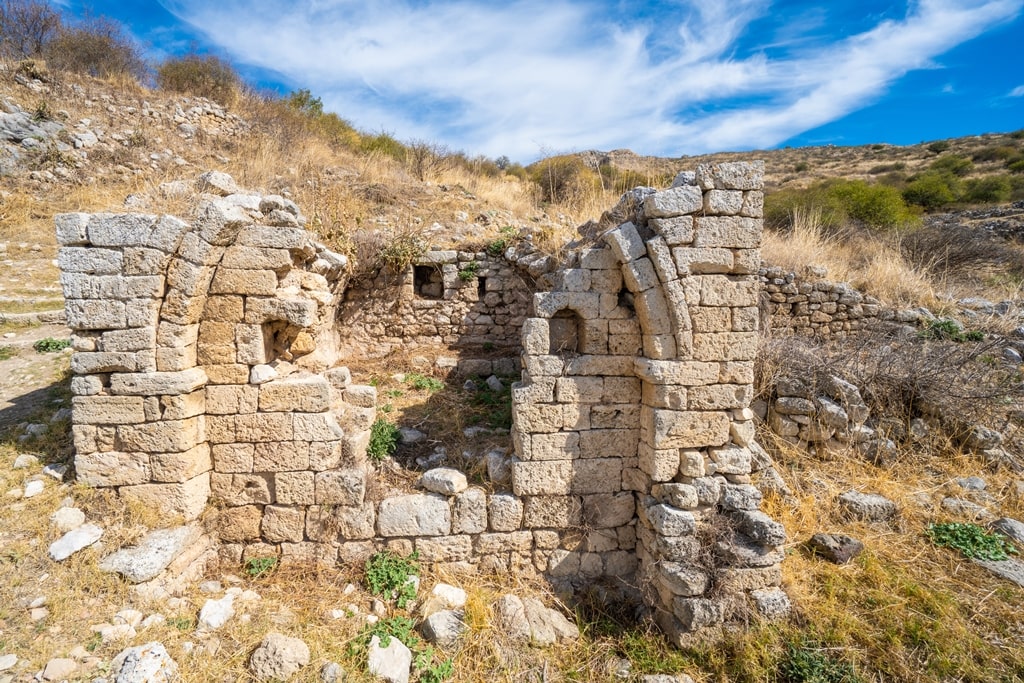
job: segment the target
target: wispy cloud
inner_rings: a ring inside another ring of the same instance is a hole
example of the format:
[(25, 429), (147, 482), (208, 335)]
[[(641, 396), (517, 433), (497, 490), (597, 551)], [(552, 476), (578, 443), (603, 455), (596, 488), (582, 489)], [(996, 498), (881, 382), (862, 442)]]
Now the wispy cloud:
[(1024, 85), (1013, 88), (1008, 94), (1009, 97), (1024, 97)]
[[(310, 87), (332, 109), (364, 128), (387, 130), (402, 138), (429, 138), (469, 151), (527, 159), (549, 150), (629, 147), (639, 152), (669, 155), (770, 146), (869, 104), (909, 70), (934, 67), (932, 60), (957, 45), (1020, 14), (1024, 0), (914, 0), (900, 20), (883, 20), (859, 34), (833, 40), (822, 39), (824, 18), (813, 16), (787, 31), (774, 31), (758, 44), (756, 27), (774, 10), (768, 0), (677, 0), (660, 3), (633, 19), (609, 4), (576, 0), (515, 0), (503, 3), (474, 0), (300, 0), (285, 5), (275, 0), (161, 0), (166, 8), (242, 62), (276, 71), (299, 87)], [(769, 42), (783, 39), (788, 45), (783, 57), (768, 57)]]

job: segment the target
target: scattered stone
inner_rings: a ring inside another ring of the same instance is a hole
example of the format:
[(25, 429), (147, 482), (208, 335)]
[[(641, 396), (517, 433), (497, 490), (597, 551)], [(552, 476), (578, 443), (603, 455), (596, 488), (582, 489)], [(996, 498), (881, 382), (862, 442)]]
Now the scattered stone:
[(128, 648), (119, 653), (111, 662), (110, 679), (113, 683), (171, 683), (178, 679), (178, 666), (167, 652), (165, 647), (159, 642), (154, 641), (141, 645)]
[(224, 197), (238, 193), (240, 189), (232, 177), (225, 173), (217, 171), (209, 171), (200, 175), (197, 180), (196, 186), (199, 191), (219, 195)]
[(347, 673), (338, 662), (327, 662), (321, 667), (320, 674), (320, 679), (322, 683), (340, 683), (345, 680)]
[(846, 564), (861, 553), (864, 549), (864, 544), (860, 541), (847, 535), (837, 534), (817, 533), (812, 536), (807, 543), (808, 548), (816, 555), (836, 564)]
[(465, 491), (468, 487), (467, 477), (460, 471), (449, 468), (436, 468), (426, 472), (421, 476), (420, 484), (425, 490), (445, 495), (454, 495)]
[(399, 429), (399, 437), (402, 444), (410, 445), (418, 443), (426, 439), (426, 434), (418, 430), (411, 428), (403, 427)]
[(972, 491), (981, 491), (985, 490), (987, 486), (987, 482), (979, 476), (972, 476), (965, 478), (957, 478), (956, 483), (962, 488)]
[(27, 454), (20, 454), (15, 460), (13, 464), (13, 469), (23, 469), (33, 467), (39, 464), (39, 458), (35, 455), (25, 453)]
[(579, 632), (577, 627), (566, 619), (559, 611), (545, 607), (539, 599), (533, 598), (525, 598), (521, 600), (525, 613), (525, 617), (529, 625), (531, 644), (543, 647), (554, 644), (558, 639), (564, 639), (573, 640), (579, 637)]
[(670, 675), (666, 674), (653, 674), (649, 675), (646, 675), (641, 678), (641, 683), (694, 683), (693, 679), (689, 675), (683, 674)]
[(62, 465), (48, 464), (42, 470), (42, 474), (50, 477), (58, 481), (62, 481), (68, 466)]
[(12, 653), (8, 654), (0, 655), (0, 672), (8, 671), (16, 665), (18, 661), (18, 656)]
[(253, 653), (250, 659), (249, 668), (256, 680), (274, 680), (281, 681), (288, 680), (303, 667), (309, 664), (310, 658), (310, 652), (308, 646), (300, 639), (286, 636), (279, 633), (269, 633), (263, 640), (261, 644)]
[(952, 497), (945, 497), (940, 504), (942, 509), (953, 515), (960, 516), (975, 522), (982, 521), (991, 521), (995, 519), (994, 515), (981, 505), (963, 499)]
[(49, 614), (48, 608), (44, 607), (35, 607), (30, 610), (30, 621), (35, 622), (41, 621), (46, 618)]
[(505, 387), (503, 382), (495, 375), (490, 375), (486, 380), (486, 384), (491, 390), (495, 392), (499, 392), (503, 391)]
[(838, 502), (843, 511), (850, 516), (864, 521), (875, 522), (886, 521), (894, 517), (896, 513), (896, 506), (894, 502), (880, 495), (874, 494), (865, 494), (855, 490), (851, 490), (839, 496)]
[(101, 570), (120, 574), (134, 583), (141, 583), (154, 578), (162, 572), (170, 563), (200, 537), (202, 531), (196, 526), (183, 526), (178, 528), (157, 530), (149, 533), (136, 546), (120, 550), (103, 558), (99, 564)]
[(83, 525), (85, 521), (85, 516), (83, 511), (77, 508), (63, 507), (52, 514), (50, 518), (50, 523), (63, 533), (71, 531)]
[(211, 630), (215, 630), (221, 627), (234, 615), (235, 611), (233, 605), (235, 595), (228, 595), (218, 600), (207, 599), (200, 611), (198, 619), (200, 629)]
[(40, 494), (44, 491), (45, 486), (43, 480), (33, 480), (26, 483), (23, 496), (25, 498), (30, 498)]
[(425, 600), (420, 610), (423, 617), (427, 617), (436, 612), (446, 610), (461, 610), (465, 605), (467, 601), (467, 595), (465, 591), (457, 587), (441, 583), (435, 586), (431, 593)]
[(91, 626), (91, 630), (99, 633), (103, 642), (106, 643), (127, 640), (133, 638), (137, 635), (135, 630), (131, 625), (122, 623), (120, 624), (109, 624), (105, 623)]
[(142, 622), (144, 616), (141, 611), (133, 609), (124, 609), (115, 614), (114, 619), (114, 624), (127, 624), (134, 628), (138, 627)]
[(90, 523), (81, 526), (66, 533), (59, 539), (49, 546), (49, 556), (55, 561), (63, 561), (75, 553), (97, 542), (103, 536), (103, 530), (99, 527)]
[(781, 588), (775, 587), (762, 589), (754, 590), (750, 594), (756, 608), (761, 615), (769, 619), (777, 619), (783, 617), (789, 613), (791, 609), (791, 604), (789, 598)]
[(223, 591), (223, 587), (220, 581), (212, 580), (207, 580), (199, 584), (199, 592), (212, 595), (217, 594)]
[(464, 622), (462, 613), (452, 610), (442, 610), (433, 613), (424, 620), (421, 626), (421, 632), (427, 641), (445, 648), (454, 646), (467, 628)]
[(412, 653), (403, 643), (396, 638), (390, 638), (387, 648), (381, 648), (379, 637), (375, 635), (371, 639), (368, 650), (368, 669), (370, 673), (383, 679), (389, 683), (408, 683), (412, 661)]
[(997, 520), (992, 524), (993, 529), (1005, 535), (1018, 543), (1024, 544), (1024, 523), (1014, 519), (1005, 517)]
[(59, 681), (70, 678), (78, 668), (78, 664), (73, 659), (67, 658), (56, 658), (48, 661), (43, 670), (42, 675), (43, 680), (50, 681)]
[(514, 640), (529, 640), (531, 633), (530, 624), (526, 616), (525, 607), (522, 600), (516, 596), (508, 594), (499, 598), (494, 607), (497, 623), (503, 633), (508, 637)]
[(1024, 562), (1014, 559), (999, 561), (993, 561), (975, 560), (975, 563), (981, 566), (1000, 577), (1010, 581), (1020, 586), (1024, 587)]
[(144, 618), (139, 627), (142, 630), (153, 627), (157, 627), (166, 623), (166, 616), (156, 613)]
[(264, 384), (277, 378), (278, 374), (277, 370), (271, 366), (267, 365), (254, 365), (250, 372), (250, 383), (254, 385)]

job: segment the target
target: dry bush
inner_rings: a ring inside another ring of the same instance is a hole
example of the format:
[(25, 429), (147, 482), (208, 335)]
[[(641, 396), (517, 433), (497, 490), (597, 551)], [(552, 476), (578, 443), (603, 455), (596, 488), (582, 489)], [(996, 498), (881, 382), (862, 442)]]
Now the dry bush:
[(61, 17), (48, 3), (37, 0), (1, 0), (0, 5), (0, 57), (15, 59), (27, 58), (41, 55), (45, 47), (61, 28), (62, 24)]
[(241, 86), (241, 80), (229, 63), (213, 55), (190, 54), (180, 57), (173, 57), (163, 62), (157, 69), (157, 83), (162, 89), (211, 99), (223, 105), (229, 105), (233, 103)]
[(121, 75), (128, 75), (142, 81), (147, 75), (148, 69), (139, 49), (118, 22), (104, 17), (96, 17), (88, 20), (77, 26), (62, 28), (46, 46), (44, 54), (49, 65), (59, 70), (89, 75), (100, 79)]
[(1024, 255), (1011, 247), (1003, 240), (977, 229), (956, 222), (955, 224), (929, 225), (905, 235), (900, 244), (902, 255), (916, 267), (936, 277), (947, 279), (953, 277), (975, 280), (980, 280), (983, 275), (997, 273), (1019, 276), (1024, 275)]

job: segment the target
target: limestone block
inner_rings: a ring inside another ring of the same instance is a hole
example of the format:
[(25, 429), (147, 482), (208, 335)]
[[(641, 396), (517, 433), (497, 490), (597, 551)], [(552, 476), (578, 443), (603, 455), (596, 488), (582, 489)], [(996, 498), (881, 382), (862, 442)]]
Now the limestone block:
[(725, 384), (752, 384), (754, 380), (754, 365), (753, 361), (728, 361), (720, 364), (719, 382)]
[[(236, 347), (232, 344), (225, 344), (215, 345), (207, 343), (199, 343), (197, 350), (197, 358), (198, 364), (207, 367), (215, 367), (236, 365), (236, 358), (237, 352)], [(223, 381), (223, 377), (218, 377), (216, 372), (214, 372), (214, 382)]]
[(117, 247), (126, 246), (145, 246), (156, 217), (151, 215), (139, 214), (115, 214), (101, 213), (93, 216), (88, 228), (89, 240), (95, 246)]
[(518, 531), (509, 533), (483, 533), (476, 540), (476, 554), (481, 555), (490, 555), (511, 552), (527, 552), (531, 550), (533, 545), (533, 533), (526, 531)]
[[(341, 465), (343, 454), (343, 445), (339, 442), (329, 441), (331, 442), (311, 442), (309, 445), (309, 469), (318, 472), (334, 469)], [(354, 460), (349, 462), (354, 464)]]
[(161, 319), (181, 324), (190, 324), (198, 322), (201, 318), (205, 304), (205, 298), (199, 295), (195, 296), (190, 296), (178, 290), (170, 290), (159, 309)]
[(73, 424), (71, 428), (73, 444), (76, 451), (80, 454), (91, 453), (96, 451), (100, 448), (97, 439), (99, 429), (94, 426)]
[(91, 215), (86, 213), (66, 213), (54, 216), (54, 220), (58, 244), (65, 246), (85, 245), (89, 243), (87, 228)]
[(642, 340), (644, 355), (649, 358), (654, 359), (672, 359), (677, 357), (677, 350), (676, 337), (671, 334), (662, 334), (660, 335), (643, 335)]
[(133, 299), (125, 302), (125, 307), (126, 323), (128, 327), (142, 327), (156, 324), (159, 316), (163, 309), (163, 305), (159, 299), (154, 299), (144, 298), (142, 299)]
[(187, 232), (182, 239), (180, 247), (177, 251), (177, 256), (197, 265), (215, 265), (219, 263), (224, 251), (224, 247), (212, 245), (195, 232)]
[(639, 401), (641, 394), (641, 384), (640, 380), (634, 377), (606, 377), (604, 380), (604, 391), (602, 398), (602, 403), (616, 404), (635, 403)]
[(706, 572), (694, 567), (675, 562), (665, 562), (658, 566), (658, 582), (673, 596), (685, 596), (690, 597), (703, 595), (711, 585), (711, 578)]
[(513, 420), (518, 429), (531, 433), (551, 433), (558, 432), (562, 427), (564, 419), (564, 406), (556, 404), (538, 404), (525, 403), (513, 405)]
[(625, 263), (643, 257), (646, 253), (646, 247), (634, 224), (627, 222), (605, 234), (604, 239), (614, 254), (618, 263)]
[(722, 307), (714, 307), (698, 306), (690, 309), (690, 314), (694, 332), (702, 333), (707, 332), (725, 332), (732, 331), (732, 310), (741, 310)]
[(305, 441), (274, 441), (256, 443), (253, 453), (253, 471), (262, 472), (275, 472), (304, 470), (309, 469), (309, 443)]
[[(727, 484), (722, 485), (722, 494), (720, 504), (722, 509), (726, 511), (745, 511), (758, 510), (762, 500), (762, 494), (757, 488), (749, 484)], [(741, 531), (754, 538), (750, 530), (741, 526)]]
[(649, 445), (659, 449), (680, 448), (694, 448), (710, 446), (720, 446), (728, 442), (730, 421), (729, 416), (720, 412), (696, 412), (655, 409), (644, 406), (641, 412), (641, 423), (646, 439), (650, 439)]
[(322, 413), (296, 413), (292, 415), (294, 427), (294, 439), (308, 441), (337, 441), (344, 437), (344, 432), (338, 424), (334, 415), (328, 412)]
[(97, 275), (120, 275), (123, 270), (123, 254), (121, 250), (109, 249), (100, 249), (93, 247), (62, 247), (58, 253), (58, 266), (61, 271), (67, 273), (87, 273)]
[(316, 503), (320, 505), (339, 505), (347, 507), (354, 507), (363, 505), (365, 493), (365, 473), (360, 469), (341, 469), (315, 473), (315, 493)]
[(673, 332), (671, 319), (667, 302), (662, 289), (658, 287), (639, 293), (635, 296), (635, 307), (643, 332), (650, 335), (667, 335)]
[[(72, 394), (76, 396), (93, 396), (99, 394), (103, 389), (103, 382), (96, 376), (72, 377), (70, 386)], [(74, 421), (79, 422), (79, 420)]]
[(629, 523), (636, 515), (634, 493), (627, 491), (614, 493), (602, 493), (582, 496), (582, 514), (584, 524), (588, 527), (596, 529), (609, 529), (623, 526)]
[(568, 460), (549, 460), (536, 462), (517, 462), (512, 465), (513, 487), (515, 494), (520, 496), (529, 495), (563, 495), (570, 494), (573, 476), (572, 463)]
[(157, 344), (162, 347), (177, 348), (184, 348), (193, 346), (197, 343), (199, 334), (199, 324), (193, 324), (181, 325), (168, 321), (160, 321), (157, 331)]
[[(284, 413), (270, 413), (268, 414), (243, 414), (232, 416), (234, 423), (235, 440), (242, 442), (293, 441), (292, 415)], [(300, 438), (298, 440), (310, 441), (314, 439)]]
[(622, 264), (622, 272), (625, 284), (632, 292), (636, 293), (645, 291), (657, 286), (659, 283), (659, 278), (650, 259), (644, 257)]
[(707, 410), (742, 409), (749, 405), (753, 392), (751, 385), (734, 385), (721, 384), (708, 386), (694, 387), (688, 391), (688, 410)]
[(230, 294), (260, 296), (273, 296), (277, 289), (278, 281), (276, 273), (272, 270), (261, 269), (257, 270), (232, 269), (221, 265), (214, 276), (209, 291), (214, 294)]
[(205, 371), (201, 368), (192, 368), (178, 372), (158, 372), (125, 374), (119, 373), (112, 374), (110, 378), (110, 392), (115, 395), (128, 396), (149, 396), (190, 394), (205, 386), (208, 379)]
[(672, 250), (672, 254), (678, 274), (684, 276), (695, 274), (714, 274), (719, 273), (723, 274), (732, 272), (735, 264), (735, 256), (732, 250), (724, 248), (703, 248), (677, 247)]
[(119, 489), (119, 495), (127, 502), (134, 503), (146, 508), (160, 511), (163, 518), (181, 517), (188, 521), (197, 518), (206, 508), (206, 503), (210, 496), (210, 473), (203, 473), (186, 482), (165, 484), (144, 484), (133, 486), (126, 486)]
[(733, 249), (733, 267), (730, 273), (738, 275), (752, 275), (758, 273), (762, 265), (762, 261), (759, 249)]
[(564, 364), (564, 374), (571, 376), (633, 376), (633, 358), (615, 356), (593, 355), (582, 355), (567, 359)]
[(579, 457), (580, 453), (580, 432), (560, 432), (548, 434), (533, 434), (531, 438), (530, 459), (546, 461), (569, 460)]
[(734, 513), (733, 517), (737, 520), (740, 531), (758, 543), (770, 547), (776, 547), (784, 544), (786, 540), (786, 533), (783, 525), (773, 520), (766, 514), (757, 510), (742, 510)]
[(210, 448), (215, 471), (221, 473), (250, 473), (254, 471), (254, 444), (218, 444)]
[(205, 439), (203, 416), (181, 420), (173, 420), (133, 425), (122, 425), (117, 428), (117, 440), (125, 450), (155, 453), (182, 453), (193, 448)]
[(574, 461), (572, 465), (572, 472), (571, 493), (576, 494), (612, 493), (622, 491), (622, 481), (623, 459), (618, 457), (612, 458), (597, 458)]
[(655, 482), (670, 482), (679, 471), (680, 457), (678, 448), (656, 449), (645, 443), (640, 443), (638, 448), (639, 468), (643, 471)]
[(746, 448), (733, 446), (722, 448), (713, 448), (709, 450), (709, 455), (711, 459), (715, 464), (715, 471), (722, 474), (749, 474), (751, 470), (751, 452)]
[(544, 528), (563, 529), (570, 527), (579, 526), (582, 522), (582, 503), (578, 497), (558, 494), (532, 496), (524, 500), (524, 527), (531, 529)]
[(601, 270), (618, 269), (618, 262), (615, 254), (611, 249), (605, 248), (593, 248), (584, 250), (580, 252), (580, 261), (581, 267), (593, 270)]
[(238, 507), (232, 507), (219, 511), (212, 522), (213, 532), (222, 542), (239, 542), (256, 541), (260, 539), (262, 516), (259, 506), (242, 506)]
[(735, 215), (739, 214), (744, 203), (744, 192), (735, 190), (710, 190), (704, 194), (704, 213), (707, 215)]
[(202, 443), (183, 453), (153, 453), (150, 457), (150, 465), (153, 482), (181, 483), (188, 481), (202, 473), (209, 472), (212, 468), (211, 450), (208, 444)]
[(652, 495), (660, 501), (668, 504), (676, 508), (685, 510), (697, 508), (699, 504), (699, 499), (696, 487), (688, 484), (676, 483), (665, 483), (657, 485), (652, 488)]
[(212, 385), (205, 388), (206, 403), (207, 407), (206, 412), (211, 415), (251, 414), (256, 412), (258, 403), (258, 387), (243, 385)]
[(627, 356), (636, 356), (641, 354), (642, 350), (642, 339), (640, 334), (611, 334), (609, 337), (608, 347), (609, 351), (612, 355)]
[(452, 531), (456, 534), (477, 534), (486, 531), (488, 524), (488, 511), (487, 494), (483, 489), (476, 487), (471, 487), (457, 496), (454, 501)]
[(198, 208), (195, 224), (199, 231), (199, 236), (213, 245), (222, 246), (233, 243), (240, 229), (253, 221), (245, 210), (241, 207), (216, 200), (202, 202)]
[(663, 408), (675, 410), (685, 410), (687, 406), (687, 388), (677, 385), (644, 383), (643, 387), (642, 400), (644, 405), (656, 408)]
[(310, 505), (315, 504), (314, 472), (280, 472), (273, 475), (275, 502), (288, 505)]
[(647, 251), (649, 259), (652, 264), (657, 275), (658, 280), (662, 283), (677, 279), (678, 277), (677, 269), (672, 257), (671, 249), (666, 242), (664, 237), (659, 235), (647, 241)]
[(65, 302), (65, 309), (68, 327), (75, 330), (90, 330), (119, 329), (127, 326), (127, 312), (126, 303), (115, 301), (82, 300), (68, 299)]
[(591, 290), (597, 292), (617, 294), (621, 289), (623, 285), (623, 277), (621, 269), (616, 265), (614, 269), (600, 270), (591, 270)]
[(696, 184), (703, 189), (760, 190), (763, 186), (764, 161), (754, 161), (752, 162), (725, 162), (717, 164), (700, 164), (696, 170)]
[(238, 233), (236, 244), (244, 246), (286, 250), (301, 249), (310, 243), (310, 234), (299, 228), (253, 226), (244, 228)]
[(600, 430), (606, 429), (621, 430), (635, 430), (640, 428), (640, 407), (638, 399), (633, 399), (634, 403), (607, 405), (595, 405), (590, 408), (590, 428)]
[(260, 536), (266, 541), (271, 543), (290, 542), (300, 542), (304, 540), (305, 517), (305, 511), (301, 508), (278, 506), (268, 506), (264, 509), (260, 529)]
[(699, 386), (718, 383), (719, 375), (719, 364), (712, 362), (684, 361), (665, 361), (640, 358), (635, 360), (634, 364), (636, 375), (646, 382), (659, 385)]
[(487, 507), (490, 529), (496, 532), (507, 532), (518, 531), (521, 527), (523, 521), (524, 505), (520, 499), (510, 494), (502, 493), (491, 495)]
[(451, 511), (446, 497), (433, 494), (415, 494), (384, 499), (379, 505), (377, 521), (378, 533), (385, 537), (443, 536), (451, 533)]
[(175, 259), (169, 265), (167, 277), (167, 285), (182, 295), (189, 297), (205, 294), (209, 289), (214, 273), (213, 267), (207, 266), (200, 266), (181, 259)]
[(560, 289), (571, 292), (585, 292), (591, 290), (591, 277), (590, 270), (578, 268), (568, 268), (560, 271), (561, 281)]
[(312, 540), (321, 542), (339, 540), (356, 540), (373, 538), (375, 534), (375, 511), (372, 505), (348, 508), (334, 506), (314, 506), (309, 508), (306, 517), (306, 534)]
[(244, 300), (242, 296), (232, 294), (228, 295), (209, 296), (206, 301), (202, 320), (230, 323), (238, 323), (244, 319)]
[(226, 248), (221, 262), (221, 267), (243, 270), (267, 270), (276, 271), (289, 268), (292, 264), (292, 257), (287, 249), (279, 249), (233, 245)]
[(415, 549), (419, 556), (424, 562), (439, 563), (447, 563), (466, 562), (473, 558), (473, 545), (472, 538), (467, 535), (455, 535), (430, 538), (415, 538)]
[(76, 455), (75, 462), (76, 476), (79, 483), (87, 486), (100, 487), (120, 486), (147, 483), (151, 478), (148, 454), (112, 451), (99, 453), (95, 452), (84, 452), (80, 450)]
[(83, 273), (62, 272), (59, 279), (66, 299), (90, 299), (123, 300), (138, 298), (162, 298), (164, 287), (164, 278), (157, 275), (128, 277), (121, 275), (95, 275)]
[(599, 403), (603, 399), (604, 391), (604, 379), (600, 377), (562, 377), (555, 380), (555, 399), (562, 403)]
[(522, 331), (522, 335), (523, 353), (529, 355), (545, 355), (549, 353), (550, 347), (550, 338), (548, 321), (542, 318), (528, 318), (523, 322)]
[(345, 388), (344, 400), (353, 406), (364, 408), (372, 408), (376, 407), (377, 395), (376, 387), (365, 385), (350, 385)]
[(687, 511), (681, 510), (665, 504), (657, 504), (647, 508), (646, 515), (654, 530), (662, 536), (688, 536), (693, 534), (696, 528), (696, 521), (693, 514)]
[(764, 196), (761, 191), (745, 191), (743, 203), (740, 211), (740, 215), (750, 217), (759, 218), (763, 217)]
[(124, 275), (159, 275), (165, 273), (172, 255), (159, 250), (142, 247), (127, 247), (123, 250), (124, 270)]
[(165, 396), (159, 399), (162, 419), (177, 420), (190, 418), (205, 414), (206, 410), (205, 391), (199, 390), (190, 394)]
[(644, 214), (650, 218), (671, 218), (693, 213), (699, 211), (703, 206), (703, 198), (700, 188), (689, 185), (685, 185), (657, 192), (647, 197), (643, 204)]
[(693, 246), (699, 248), (755, 249), (760, 246), (762, 225), (759, 220), (751, 218), (735, 217), (711, 216), (707, 217), (698, 217), (695, 222), (696, 229)]
[(133, 424), (145, 422), (145, 416), (142, 397), (106, 396), (74, 396), (72, 400), (72, 419), (75, 424), (105, 424), (110, 425)]
[(111, 330), (103, 333), (99, 342), (101, 350), (105, 352), (131, 352), (152, 349), (156, 347), (156, 328), (152, 326), (121, 330)]
[(315, 301), (304, 299), (283, 299), (256, 297), (249, 297), (246, 301), (246, 322), (260, 324), (273, 321), (284, 321), (303, 328), (312, 326), (316, 321), (317, 305)]
[(667, 245), (676, 246), (689, 244), (693, 241), (694, 233), (694, 218), (690, 216), (683, 217), (650, 219), (648, 224), (658, 235), (663, 237)]
[(615, 457), (622, 458), (635, 457), (637, 450), (637, 445), (639, 438), (639, 431), (628, 429), (593, 429), (579, 433), (579, 458), (610, 458)]
[(698, 361), (752, 361), (756, 356), (758, 344), (758, 334), (754, 332), (730, 332), (726, 333), (698, 333), (693, 335), (693, 358)]
[(757, 306), (759, 282), (755, 279), (749, 277), (741, 278), (732, 278), (721, 276), (702, 276), (700, 280), (700, 305), (709, 306), (746, 307)]
[(265, 412), (291, 412), (318, 413), (328, 411), (331, 405), (330, 386), (324, 377), (317, 375), (303, 375), (297, 374), (263, 384), (259, 388), (259, 410)]

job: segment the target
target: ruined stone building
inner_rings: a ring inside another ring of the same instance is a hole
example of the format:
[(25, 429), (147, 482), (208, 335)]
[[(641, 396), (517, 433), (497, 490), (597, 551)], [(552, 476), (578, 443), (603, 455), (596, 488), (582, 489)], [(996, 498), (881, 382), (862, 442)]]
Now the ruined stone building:
[[(73, 426), (78, 480), (187, 520), (204, 515), (227, 562), (274, 554), (290, 561), (334, 563), (360, 560), (381, 547), (417, 550), (422, 560), (487, 571), (535, 571), (577, 587), (593, 581), (616, 582), (641, 594), (666, 632), (679, 637), (758, 610), (769, 617), (786, 612), (788, 601), (779, 587), (784, 529), (759, 510), (761, 495), (751, 483), (754, 425), (750, 405), (759, 326), (762, 165), (732, 163), (700, 167), (665, 190), (640, 194), (623, 221), (567, 250), (561, 262), (532, 255), (533, 273), (518, 253), (431, 251), (385, 280), (350, 286), (344, 261), (302, 229), (298, 207), (281, 197), (240, 194), (204, 197), (194, 220), (136, 214), (66, 214), (56, 218), (67, 317), (73, 334)], [(376, 389), (354, 383), (345, 363), (371, 346), (381, 354), (400, 348), (495, 348), (486, 361), (466, 360), (452, 371), (522, 371), (514, 391), (510, 478), (483, 486), (434, 486), (377, 499), (368, 493), (367, 443), (376, 415)]]

